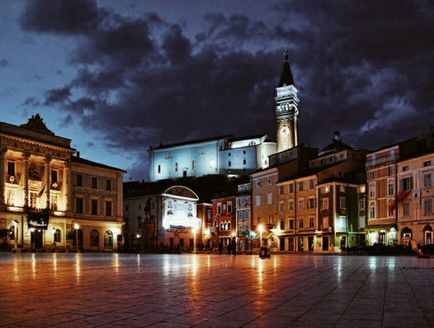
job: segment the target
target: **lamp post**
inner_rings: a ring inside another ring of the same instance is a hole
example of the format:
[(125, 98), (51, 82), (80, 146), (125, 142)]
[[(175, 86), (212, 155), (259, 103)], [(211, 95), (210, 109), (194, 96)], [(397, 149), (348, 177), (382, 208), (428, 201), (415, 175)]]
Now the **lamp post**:
[(80, 227), (79, 224), (75, 223), (74, 226), (73, 226), (76, 232), (76, 248), (78, 254), (80, 252), (78, 242), (78, 231)]
[(264, 228), (262, 224), (258, 225), (258, 228), (257, 228), (260, 234), (260, 247), (262, 247), (262, 234), (264, 230)]
[(194, 236), (193, 245), (193, 254), (196, 254), (196, 236), (197, 230), (196, 228), (192, 228), (193, 238)]

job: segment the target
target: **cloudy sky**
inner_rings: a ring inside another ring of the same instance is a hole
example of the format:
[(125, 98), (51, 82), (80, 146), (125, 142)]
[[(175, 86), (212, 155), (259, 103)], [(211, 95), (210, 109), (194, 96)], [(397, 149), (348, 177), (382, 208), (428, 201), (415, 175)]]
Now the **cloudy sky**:
[(18, 1), (0, 0), (0, 121), (16, 124), (24, 124), (31, 115), (40, 113), (49, 128), (58, 135), (72, 139), (72, 146), (80, 150), (82, 157), (128, 170), (125, 179), (147, 179), (148, 147), (225, 134), (240, 136), (267, 133), (275, 139), (274, 96), (282, 65), (282, 51), (288, 50), (293, 74), (300, 100), (300, 138), (306, 145), (321, 147), (329, 142), (335, 130), (339, 130), (344, 140), (356, 147), (372, 149), (410, 137), (426, 134), (434, 123), (434, 4), (429, 1), (331, 1), (309, 0), (289, 1), (213, 0), (136, 0), (108, 1), (80, 0), (50, 0)]

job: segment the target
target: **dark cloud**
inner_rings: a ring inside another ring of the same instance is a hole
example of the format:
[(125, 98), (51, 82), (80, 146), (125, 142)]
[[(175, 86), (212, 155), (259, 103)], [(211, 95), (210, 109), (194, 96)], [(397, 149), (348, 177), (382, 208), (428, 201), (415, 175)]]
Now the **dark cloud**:
[(69, 86), (65, 86), (65, 87), (46, 91), (44, 95), (45, 98), (44, 105), (50, 106), (64, 103), (68, 100), (71, 95), (71, 91)]
[[(190, 36), (184, 26), (165, 21), (155, 13), (147, 13), (136, 19), (126, 18), (100, 8), (93, 16), (91, 28), (81, 28), (85, 33), (80, 39), (70, 63), (77, 66), (77, 74), (67, 87), (46, 91), (44, 104), (52, 106), (59, 106), (70, 115), (77, 115), (84, 128), (102, 132), (107, 148), (137, 154), (136, 164), (128, 170), (131, 176), (143, 178), (147, 169), (147, 147), (156, 145), (224, 134), (246, 135), (268, 132), (273, 139), (275, 131), (274, 104), (275, 88), (280, 74), (283, 49), (288, 49), (294, 78), (300, 96), (300, 140), (313, 146), (325, 146), (335, 130), (339, 130), (345, 141), (357, 147), (377, 148), (383, 144), (412, 136), (434, 124), (434, 33), (434, 8), (430, 2), (396, 1), (392, 2), (326, 1), (305, 0), (276, 3), (273, 8), (275, 20), (253, 20), (245, 15), (214, 13), (204, 16), (204, 28)], [(41, 31), (66, 33), (66, 28), (53, 22), (50, 28), (32, 28)], [(83, 95), (75, 98), (71, 93)], [(72, 29), (69, 33), (80, 33)]]
[(4, 59), (1, 59), (0, 62), (0, 67), (5, 67), (9, 65), (9, 64), (8, 60)]
[(47, 32), (67, 34), (78, 34), (89, 33), (95, 29), (99, 22), (99, 18), (98, 9), (95, 1), (91, 0), (77, 0), (73, 1), (67, 0), (35, 0), (27, 3), (21, 17), (21, 24), (24, 29), (39, 32)]
[(34, 97), (29, 97), (20, 105), (23, 106), (32, 106), (30, 107), (39, 106), (40, 104), (40, 102)]

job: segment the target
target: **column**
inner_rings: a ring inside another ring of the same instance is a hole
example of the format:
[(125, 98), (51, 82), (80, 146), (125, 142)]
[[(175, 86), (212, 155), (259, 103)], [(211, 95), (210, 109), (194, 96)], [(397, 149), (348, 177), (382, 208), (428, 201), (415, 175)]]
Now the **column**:
[(298, 144), (298, 133), (297, 120), (297, 116), (294, 116), (294, 121), (293, 125), (294, 133), (294, 145), (292, 146), (296, 147)]
[(0, 209), (4, 207), (5, 203), (5, 199), (4, 195), (5, 189), (5, 178), (4, 180), (5, 174), (5, 165), (4, 167), (5, 160), (5, 156), (4, 156), (8, 148), (4, 147), (0, 149)]
[(44, 160), (44, 176), (45, 174), (44, 181), (44, 189), (45, 187), (44, 193), (46, 197), (46, 209), (49, 210), (50, 208), (50, 197), (51, 179), (50, 168), (51, 156), (47, 155)]
[(63, 195), (65, 203), (65, 208), (66, 214), (67, 216), (71, 215), (71, 206), (72, 202), (70, 198), (72, 194), (71, 191), (71, 162), (68, 160), (64, 162), (63, 179), (62, 183), (63, 187), (62, 186), (63, 191)]
[(28, 162), (30, 155), (29, 153), (23, 153), (22, 158), (23, 156), (23, 168), (22, 177), (24, 184), (23, 182), (24, 198), (24, 208), (27, 209), (29, 204), (29, 195), (28, 178), (28, 174), (29, 164)]

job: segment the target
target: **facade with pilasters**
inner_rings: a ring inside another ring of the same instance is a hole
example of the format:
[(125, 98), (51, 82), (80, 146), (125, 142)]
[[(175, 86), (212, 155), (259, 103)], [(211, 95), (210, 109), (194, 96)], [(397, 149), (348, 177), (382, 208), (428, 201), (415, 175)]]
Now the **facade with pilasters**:
[(122, 179), (124, 171), (74, 156), (75, 150), (70, 145), (71, 140), (56, 135), (46, 127), (38, 113), (26, 123), (19, 126), (0, 122), (0, 230), (9, 232), (1, 241), (3, 248), (10, 249), (25, 250), (29, 249), (72, 250), (76, 249), (76, 243), (83, 250), (113, 251), (117, 249), (122, 240), (121, 230), (122, 222)]

